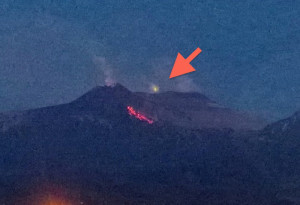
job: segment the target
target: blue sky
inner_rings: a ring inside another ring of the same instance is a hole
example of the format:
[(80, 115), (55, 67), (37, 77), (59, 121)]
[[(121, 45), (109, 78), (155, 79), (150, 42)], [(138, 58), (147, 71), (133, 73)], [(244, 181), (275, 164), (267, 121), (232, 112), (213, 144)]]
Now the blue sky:
[[(65, 0), (21, 1), (3, 0), (0, 5), (0, 111), (25, 109), (67, 102), (79, 96), (96, 85), (103, 85), (106, 78), (119, 82), (133, 90), (148, 91), (151, 84), (158, 84), (162, 90), (198, 91), (225, 106), (257, 114), (273, 120), (285, 117), (300, 109), (300, 72), (299, 63), (300, 34), (300, 8), (299, 1), (294, 0), (236, 1), (232, 0), (218, 1), (100, 1), (93, 0), (77, 1)], [(168, 79), (172, 66), (178, 52), (186, 57), (199, 46), (204, 51), (191, 63), (198, 71), (173, 80)]]

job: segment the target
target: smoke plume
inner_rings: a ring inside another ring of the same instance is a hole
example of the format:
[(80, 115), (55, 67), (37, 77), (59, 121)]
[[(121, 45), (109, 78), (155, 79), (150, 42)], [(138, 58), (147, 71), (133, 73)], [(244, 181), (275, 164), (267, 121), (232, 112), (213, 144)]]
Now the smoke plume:
[[(95, 56), (93, 59), (93, 61), (96, 67), (96, 83), (99, 84), (104, 80), (104, 82), (106, 86), (113, 86), (116, 82), (113, 74), (113, 70), (112, 68), (107, 62), (105, 58), (106, 57), (99, 56)], [(103, 75), (101, 75), (102, 73)], [(103, 78), (104, 75), (104, 79)]]

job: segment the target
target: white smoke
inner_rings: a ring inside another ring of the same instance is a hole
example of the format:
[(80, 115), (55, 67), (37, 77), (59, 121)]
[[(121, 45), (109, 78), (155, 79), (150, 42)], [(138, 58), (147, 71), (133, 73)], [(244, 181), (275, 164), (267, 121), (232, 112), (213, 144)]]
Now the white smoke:
[(93, 59), (93, 61), (96, 67), (96, 81), (98, 85), (102, 80), (100, 79), (102, 79), (100, 74), (103, 74), (104, 76), (104, 82), (106, 86), (111, 86), (115, 85), (116, 81), (113, 74), (113, 70), (111, 66), (107, 63), (106, 58), (101, 56), (95, 56)]
[(175, 89), (181, 92), (186, 92), (197, 91), (198, 89), (197, 85), (194, 82), (192, 78), (185, 76), (181, 76), (176, 79), (174, 79), (175, 81)]
[(141, 88), (148, 90), (153, 93), (161, 91), (168, 91), (170, 90), (182, 92), (190, 92), (195, 91), (200, 92), (199, 86), (195, 83), (191, 77), (186, 75), (170, 79), (169, 80), (169, 76), (173, 66), (174, 61), (166, 58), (155, 60), (152, 64), (153, 69), (146, 75), (130, 75), (130, 76), (125, 73), (115, 73), (115, 71), (109, 63), (108, 63), (106, 58), (102, 56), (94, 56), (93, 60), (96, 70), (95, 75), (96, 81), (98, 85), (104, 83), (108, 86), (114, 86), (116, 83), (116, 75), (121, 83), (135, 91)]

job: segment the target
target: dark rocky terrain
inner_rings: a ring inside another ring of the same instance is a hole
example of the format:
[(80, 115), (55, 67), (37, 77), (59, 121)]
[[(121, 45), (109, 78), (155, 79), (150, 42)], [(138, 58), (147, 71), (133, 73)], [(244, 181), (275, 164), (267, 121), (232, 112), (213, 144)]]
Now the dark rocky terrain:
[[(251, 204), (300, 204), (300, 198), (300, 122), (299, 111), (289, 118), (271, 124), (260, 130), (250, 130), (256, 123), (243, 115), (231, 110), (221, 107), (201, 94), (193, 93), (180, 93), (170, 92), (158, 94), (133, 93), (119, 84), (114, 87), (97, 87), (71, 103), (55, 106), (0, 115), (0, 204), (48, 204), (39, 202), (45, 196), (64, 197), (76, 204)], [(141, 121), (127, 114), (128, 104), (156, 121), (152, 124)], [(51, 204), (69, 204), (64, 202)]]

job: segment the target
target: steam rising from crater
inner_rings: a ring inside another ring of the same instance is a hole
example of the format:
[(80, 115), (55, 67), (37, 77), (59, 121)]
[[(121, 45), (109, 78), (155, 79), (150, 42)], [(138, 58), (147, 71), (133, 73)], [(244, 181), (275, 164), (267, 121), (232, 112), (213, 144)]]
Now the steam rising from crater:
[(97, 56), (96, 55), (93, 59), (93, 61), (96, 67), (96, 83), (99, 84), (100, 78), (99, 74), (100, 76), (101, 72), (104, 76), (104, 82), (106, 86), (114, 86), (116, 83), (116, 81), (113, 74), (113, 70), (112, 68), (107, 62), (105, 57)]

